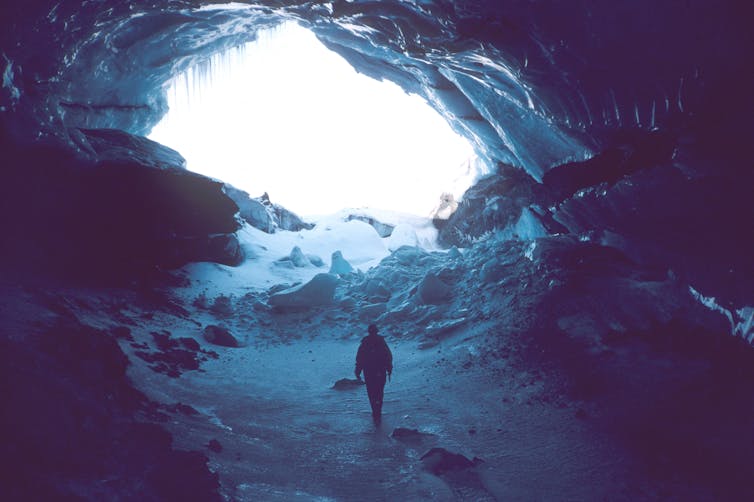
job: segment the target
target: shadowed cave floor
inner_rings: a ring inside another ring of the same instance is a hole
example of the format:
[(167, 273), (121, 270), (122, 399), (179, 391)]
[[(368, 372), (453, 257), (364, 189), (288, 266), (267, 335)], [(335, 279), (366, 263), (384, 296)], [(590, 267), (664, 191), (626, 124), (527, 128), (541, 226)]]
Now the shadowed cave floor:
[[(394, 353), (395, 373), (386, 387), (383, 424), (373, 426), (364, 389), (332, 390), (335, 381), (352, 376), (354, 355), (366, 323), (348, 303), (288, 313), (260, 307), (257, 296), (236, 294), (224, 309), (208, 307), (195, 299), (215, 281), (224, 281), (233, 270), (224, 266), (198, 280), (187, 272), (172, 286), (113, 289), (35, 285), (3, 287), (5, 328), (11, 333), (55, 327), (60, 318), (69, 318), (115, 337), (130, 361), (126, 376), (155, 406), (137, 417), (139, 421), (158, 424), (172, 433), (174, 448), (199, 451), (208, 456), (210, 469), (219, 475), (220, 493), (227, 500), (731, 500), (751, 494), (753, 392), (749, 359), (732, 357), (725, 343), (704, 341), (679, 343), (672, 333), (614, 333), (586, 340), (547, 328), (532, 329), (531, 313), (547, 307), (547, 273), (527, 277), (528, 260), (521, 260), (518, 278), (480, 286), (474, 295), (463, 295), (472, 311), (465, 311), (466, 320), (430, 338), (411, 317), (390, 316), (380, 325)], [(419, 458), (433, 446), (483, 460), (475, 468), (434, 475)], [(211, 345), (200, 336), (203, 325), (224, 323), (244, 344), (233, 349)], [(391, 433), (397, 428), (418, 429), (420, 436), (395, 439)], [(433, 323), (451, 320), (458, 309), (432, 315)], [(96, 492), (83, 487), (77, 493), (96, 498)], [(684, 331), (670, 323), (660, 329)]]

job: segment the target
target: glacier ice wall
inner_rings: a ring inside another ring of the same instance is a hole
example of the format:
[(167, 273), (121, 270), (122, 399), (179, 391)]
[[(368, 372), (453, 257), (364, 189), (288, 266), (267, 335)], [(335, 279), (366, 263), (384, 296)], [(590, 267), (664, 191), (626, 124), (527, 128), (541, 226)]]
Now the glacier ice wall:
[[(525, 207), (536, 203), (551, 232), (571, 232), (622, 248), (634, 258), (682, 271), (702, 294), (751, 298), (753, 238), (746, 229), (753, 215), (750, 202), (752, 138), (751, 108), (754, 73), (748, 67), (754, 42), (748, 21), (749, 6), (739, 0), (598, 2), (593, 0), (526, 2), (514, 0), (286, 0), (225, 3), (196, 0), (173, 0), (165, 2), (111, 0), (71, 2), (10, 0), (3, 3), (0, 36), (0, 133), (9, 141), (55, 143), (83, 149), (76, 139), (78, 128), (115, 128), (145, 135), (165, 112), (167, 82), (186, 69), (195, 66), (197, 79), (212, 75), (212, 55), (254, 39), (258, 30), (290, 19), (302, 24), (365, 75), (394, 81), (406, 90), (421, 95), (470, 141), (487, 164), (520, 168), (551, 193), (499, 207), (514, 207), (518, 213), (489, 221), (517, 221)], [(514, 182), (496, 184), (504, 191)]]
[(392, 80), (427, 99), (488, 158), (523, 167), (538, 180), (552, 166), (590, 157), (600, 148), (611, 130), (622, 128), (654, 129), (673, 126), (681, 117), (697, 113), (722, 91), (731, 99), (737, 96), (741, 75), (732, 78), (751, 38), (737, 14), (738, 2), (666, 2), (659, 6), (642, 1), (617, 6), (585, 1), (572, 6), (560, 2), (410, 1), (340, 1), (330, 2), (293, 1), (229, 3), (174, 1), (162, 5), (141, 1), (84, 2), (80, 5), (55, 2), (6, 2), (2, 40), (4, 68), (2, 104), (6, 117), (9, 111), (32, 108), (42, 130), (60, 121), (69, 126), (114, 127), (145, 134), (165, 111), (164, 83), (180, 72), (197, 64), (201, 74), (211, 72), (211, 54), (253, 39), (258, 29), (290, 18), (313, 30), (329, 47), (345, 56), (360, 72)]

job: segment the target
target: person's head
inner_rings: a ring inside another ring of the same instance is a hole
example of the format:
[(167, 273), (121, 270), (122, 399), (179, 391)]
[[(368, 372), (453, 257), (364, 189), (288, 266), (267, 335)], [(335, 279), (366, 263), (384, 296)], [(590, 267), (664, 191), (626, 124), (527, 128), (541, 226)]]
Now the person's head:
[(376, 325), (374, 324), (370, 324), (368, 327), (368, 333), (371, 335), (375, 335), (378, 333), (378, 329)]

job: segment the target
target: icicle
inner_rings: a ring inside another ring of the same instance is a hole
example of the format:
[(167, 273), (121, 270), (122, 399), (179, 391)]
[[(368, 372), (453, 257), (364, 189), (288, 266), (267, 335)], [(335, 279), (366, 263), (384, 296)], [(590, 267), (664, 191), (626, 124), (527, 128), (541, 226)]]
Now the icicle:
[(638, 103), (635, 103), (634, 108), (634, 113), (636, 124), (637, 126), (641, 127), (641, 123), (640, 119)]
[(684, 82), (684, 78), (682, 77), (681, 77), (678, 91), (677, 96), (677, 104), (678, 108), (681, 112), (685, 112), (684, 111), (682, 96), (682, 91)]
[(583, 93), (579, 93), (579, 95), (581, 99), (587, 114), (588, 120), (588, 124), (591, 125), (593, 124), (593, 121), (591, 112), (585, 97)]
[(623, 124), (622, 123), (620, 113), (618, 106), (616, 97), (614, 92), (613, 89), (610, 89), (610, 94), (612, 98), (615, 115), (617, 122), (619, 126)]

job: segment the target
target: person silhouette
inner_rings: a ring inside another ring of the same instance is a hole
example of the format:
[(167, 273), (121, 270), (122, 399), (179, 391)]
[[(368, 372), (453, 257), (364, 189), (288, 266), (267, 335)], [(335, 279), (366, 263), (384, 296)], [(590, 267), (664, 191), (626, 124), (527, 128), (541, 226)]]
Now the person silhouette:
[(380, 424), (384, 390), (387, 376), (392, 376), (392, 354), (384, 338), (378, 334), (378, 327), (372, 323), (368, 327), (368, 335), (362, 339), (356, 357), (355, 374), (358, 380), (363, 370), (369, 401), (372, 409), (372, 416), (375, 424)]

